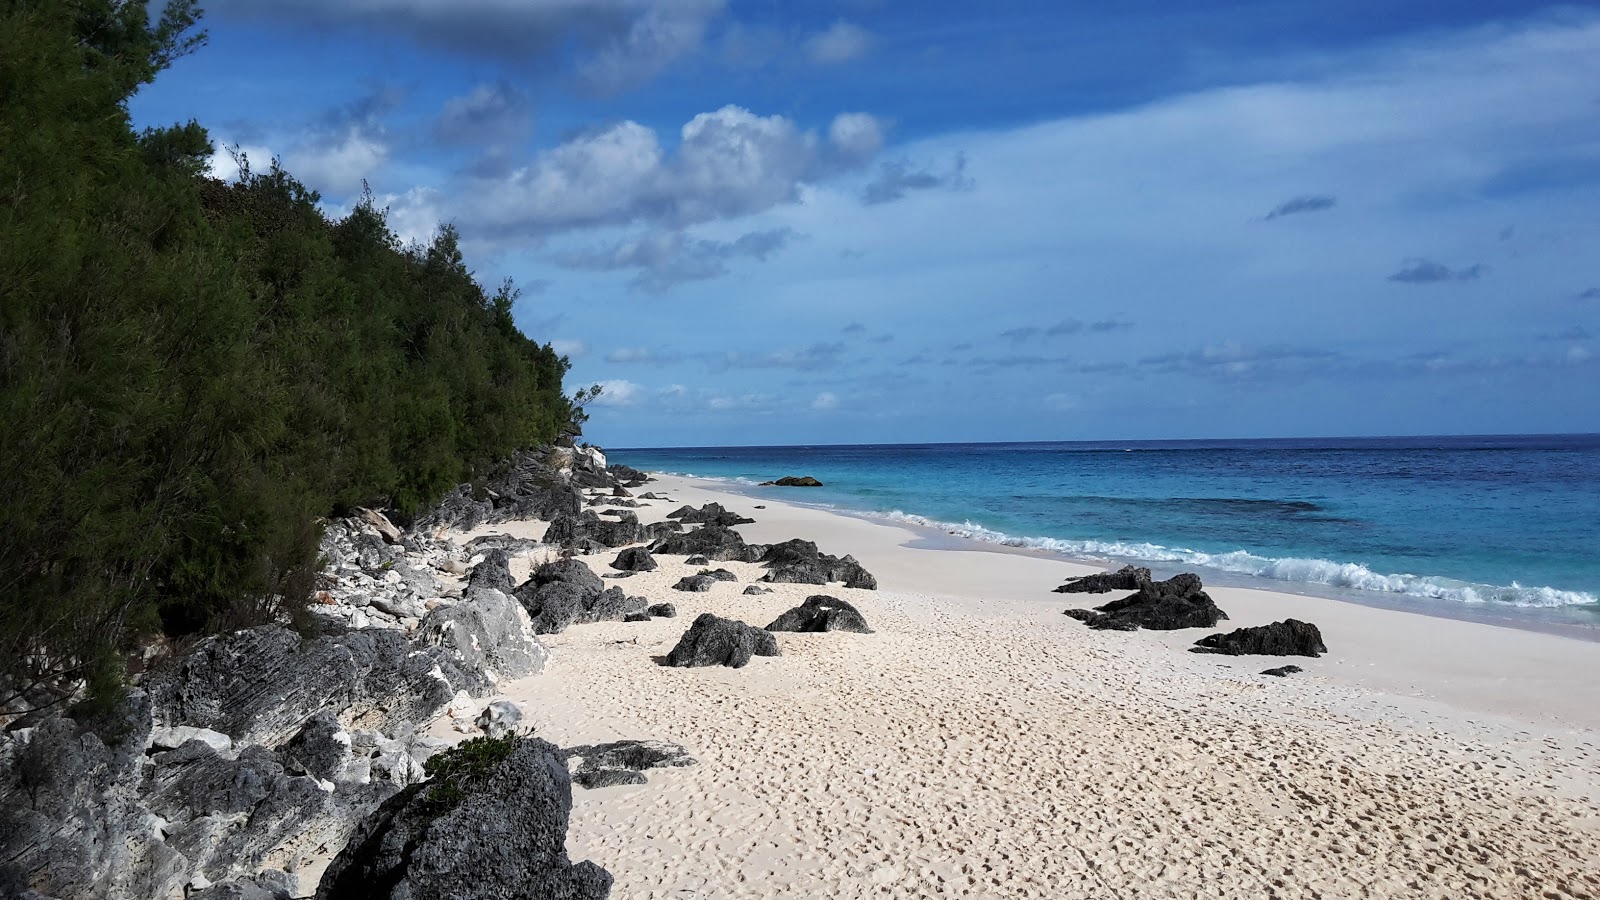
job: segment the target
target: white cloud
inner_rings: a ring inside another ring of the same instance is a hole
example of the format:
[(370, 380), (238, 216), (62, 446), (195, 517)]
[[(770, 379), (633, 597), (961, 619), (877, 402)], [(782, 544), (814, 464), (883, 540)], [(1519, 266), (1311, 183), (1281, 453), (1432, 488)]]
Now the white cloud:
[(836, 394), (829, 392), (821, 392), (816, 396), (811, 405), (814, 410), (823, 411), (833, 410), (839, 407), (839, 399)]
[(586, 344), (580, 340), (553, 340), (549, 342), (553, 350), (558, 354), (575, 360), (583, 356), (587, 350)]
[(611, 363), (624, 363), (647, 362), (653, 359), (650, 349), (642, 347), (632, 347), (630, 348), (619, 348), (608, 353), (605, 357), (605, 361)]
[(830, 126), (829, 139), (843, 156), (855, 163), (865, 162), (877, 153), (885, 143), (888, 126), (883, 120), (866, 113), (844, 113), (835, 117)]
[(630, 381), (618, 379), (597, 382), (603, 390), (600, 396), (593, 401), (593, 405), (609, 407), (623, 407), (635, 405), (645, 392), (640, 386)]
[(871, 34), (859, 26), (840, 19), (823, 31), (814, 35), (806, 41), (804, 48), (807, 56), (812, 62), (826, 65), (843, 63), (861, 58), (869, 52), (873, 41)]

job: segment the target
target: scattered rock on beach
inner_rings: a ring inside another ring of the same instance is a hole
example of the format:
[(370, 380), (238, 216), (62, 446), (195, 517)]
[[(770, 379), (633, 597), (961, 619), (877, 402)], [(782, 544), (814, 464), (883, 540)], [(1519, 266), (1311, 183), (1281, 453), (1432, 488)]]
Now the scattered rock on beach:
[(802, 605), (788, 610), (767, 626), (767, 631), (813, 632), (845, 631), (864, 634), (872, 633), (860, 612), (852, 605), (840, 599), (825, 595), (812, 595), (807, 598)]
[(711, 613), (702, 613), (693, 623), (666, 657), (666, 665), (676, 667), (728, 666), (734, 668), (743, 668), (753, 656), (780, 656), (776, 640), (771, 633), (739, 621), (721, 618)]
[(490, 589), (508, 593), (512, 592), (516, 586), (509, 569), (510, 556), (504, 549), (490, 549), (485, 555), (484, 559), (469, 571), (467, 585), (469, 589)]
[(647, 611), (648, 616), (658, 618), (675, 618), (677, 614), (675, 605), (671, 603), (659, 603), (648, 606)]
[(760, 595), (773, 593), (773, 589), (753, 584), (746, 587), (742, 593), (745, 595)]
[(726, 509), (716, 502), (708, 502), (698, 509), (685, 505), (666, 516), (670, 519), (675, 519), (688, 524), (708, 524), (729, 527), (742, 524), (752, 524), (756, 520), (741, 516)]
[(696, 565), (703, 566), (707, 565), (709, 561), (706, 556), (697, 554), (688, 557), (683, 561), (687, 565)]
[(609, 564), (611, 568), (630, 573), (654, 571), (658, 568), (658, 563), (645, 547), (632, 547), (621, 551), (613, 562)]
[(1271, 656), (1294, 655), (1317, 657), (1327, 651), (1318, 628), (1313, 624), (1290, 618), (1267, 625), (1241, 628), (1226, 634), (1213, 634), (1201, 639), (1191, 648), (1191, 652), (1233, 655), (1267, 655)]
[(737, 576), (723, 568), (715, 570), (705, 570), (683, 578), (673, 585), (673, 590), (696, 592), (708, 592), (716, 582), (737, 581)]
[(1123, 567), (1115, 572), (1103, 572), (1071, 579), (1053, 590), (1058, 593), (1101, 593), (1120, 590), (1137, 591), (1143, 584), (1152, 581), (1151, 569), (1143, 567), (1135, 567), (1130, 565)]
[(822, 585), (831, 582), (842, 582), (845, 587), (875, 590), (877, 586), (876, 580), (850, 555), (840, 558), (821, 553), (814, 542), (797, 539), (770, 546), (759, 559), (770, 570), (761, 580), (771, 583), (796, 583)]
[(654, 768), (691, 766), (697, 764), (684, 747), (668, 742), (627, 740), (595, 745), (588, 745), (569, 748), (564, 751), (570, 759), (579, 759), (580, 763), (572, 774), (573, 783), (592, 789), (624, 784), (644, 784), (647, 780), (642, 771)]
[(762, 482), (761, 486), (819, 487), (825, 485), (812, 476), (785, 476), (774, 481)]
[(1068, 609), (1065, 614), (1084, 622), (1093, 630), (1133, 630), (1139, 628), (1154, 630), (1172, 630), (1195, 627), (1212, 627), (1228, 617), (1203, 590), (1199, 577), (1185, 572), (1166, 581), (1145, 583), (1136, 593), (1090, 610)]
[(544, 538), (546, 543), (573, 549), (587, 546), (591, 543), (609, 547), (619, 547), (644, 541), (647, 533), (635, 516), (624, 516), (621, 521), (609, 521), (601, 519), (593, 510), (587, 509), (576, 515), (566, 514), (558, 515), (551, 521)]
[(1278, 677), (1285, 677), (1289, 675), (1303, 672), (1303, 668), (1292, 664), (1264, 670), (1259, 674)]
[(767, 545), (747, 544), (740, 533), (724, 526), (707, 525), (691, 531), (663, 536), (650, 545), (651, 552), (658, 554), (702, 555), (710, 560), (757, 562), (767, 550)]

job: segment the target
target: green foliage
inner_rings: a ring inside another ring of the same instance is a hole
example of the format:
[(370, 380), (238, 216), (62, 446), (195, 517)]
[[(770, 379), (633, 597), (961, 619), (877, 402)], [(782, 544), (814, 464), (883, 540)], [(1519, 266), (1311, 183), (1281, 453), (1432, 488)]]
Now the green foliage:
[(425, 800), (435, 817), (442, 815), (457, 806), (471, 790), (484, 783), (495, 770), (521, 743), (523, 736), (515, 732), (510, 732), (499, 738), (482, 736), (469, 739), (426, 760), (423, 768), (428, 777)]
[(125, 657), (159, 631), (182, 636), (292, 617), (312, 590), (321, 517), (360, 504), (414, 511), (517, 450), (552, 441), (583, 414), (561, 391), (567, 361), (519, 332), (511, 320), (514, 287), (487, 295), (465, 267), (454, 228), (444, 227), (429, 246), (403, 249), (369, 194), (346, 218), (331, 223), (317, 210), (318, 197), (276, 164), (226, 185), (202, 176), (212, 144), (196, 122), (134, 134), (123, 105), (132, 92), (201, 39), (188, 35), (198, 13), (192, 2), (172, 2), (154, 24), (133, 0), (0, 0), (0, 423), (0, 700), (7, 684), (87, 685), (98, 697), (115, 693)]

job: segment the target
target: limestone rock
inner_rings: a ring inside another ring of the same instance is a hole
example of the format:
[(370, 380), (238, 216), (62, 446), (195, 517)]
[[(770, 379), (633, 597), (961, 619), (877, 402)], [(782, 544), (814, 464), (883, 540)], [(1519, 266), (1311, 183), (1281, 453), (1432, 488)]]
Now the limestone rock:
[(1151, 571), (1147, 568), (1128, 565), (1114, 572), (1102, 572), (1070, 579), (1053, 590), (1058, 593), (1101, 593), (1118, 590), (1137, 591), (1144, 584), (1152, 580)]
[(752, 656), (780, 656), (776, 641), (771, 633), (739, 621), (721, 618), (710, 613), (702, 613), (692, 624), (666, 658), (666, 665), (676, 667), (696, 667), (718, 665), (740, 668), (747, 665)]
[(846, 631), (864, 634), (872, 633), (864, 618), (854, 606), (840, 599), (825, 595), (812, 595), (807, 598), (802, 605), (788, 610), (767, 626), (767, 631), (808, 632)]

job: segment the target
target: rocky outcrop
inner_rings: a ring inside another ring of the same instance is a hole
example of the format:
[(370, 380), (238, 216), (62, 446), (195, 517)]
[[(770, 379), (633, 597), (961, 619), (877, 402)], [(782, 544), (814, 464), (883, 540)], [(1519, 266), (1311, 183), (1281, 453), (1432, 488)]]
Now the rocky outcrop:
[(734, 668), (743, 668), (753, 656), (780, 656), (775, 637), (771, 633), (739, 621), (721, 618), (710, 613), (702, 613), (693, 623), (666, 657), (665, 664), (674, 667), (728, 666)]
[(604, 520), (592, 510), (585, 510), (578, 514), (562, 514), (552, 520), (544, 536), (545, 543), (571, 549), (582, 549), (591, 544), (603, 547), (620, 547), (645, 541), (647, 537), (646, 530), (635, 517), (614, 521)]
[(1319, 629), (1313, 624), (1292, 618), (1262, 626), (1240, 628), (1225, 634), (1213, 634), (1199, 640), (1190, 651), (1231, 655), (1267, 655), (1271, 656), (1298, 655), (1316, 658), (1327, 651)]
[(653, 479), (646, 473), (623, 464), (611, 464), (608, 468), (609, 473), (618, 484), (630, 487), (636, 487)]
[(768, 631), (807, 632), (845, 631), (864, 634), (872, 633), (864, 618), (854, 606), (840, 599), (825, 595), (812, 595), (807, 598), (801, 606), (792, 608), (781, 615), (766, 627)]
[(635, 547), (622, 550), (609, 566), (615, 570), (630, 572), (645, 572), (657, 570), (658, 565), (651, 553), (645, 547)]
[(634, 741), (630, 740), (569, 748), (564, 751), (569, 759), (579, 759), (580, 763), (572, 773), (573, 782), (583, 787), (593, 789), (626, 784), (643, 784), (648, 781), (643, 771), (655, 768), (670, 767), (684, 767), (697, 764), (685, 748), (677, 744), (654, 741)]
[(409, 788), (385, 803), (367, 819), (327, 869), (316, 895), (319, 900), (499, 900), (513, 896), (547, 900), (602, 900), (610, 894), (611, 876), (591, 862), (571, 863), (564, 847), (571, 807), (571, 783), (561, 750), (537, 738), (509, 738), (514, 747), (501, 760), (479, 763), (487, 772), (469, 769)]
[(1140, 628), (1155, 630), (1172, 630), (1196, 627), (1212, 627), (1228, 617), (1203, 590), (1199, 577), (1185, 572), (1164, 582), (1148, 582), (1132, 595), (1098, 607), (1093, 610), (1069, 609), (1064, 612), (1096, 630), (1133, 630)]
[(467, 583), (468, 589), (490, 589), (506, 593), (514, 591), (516, 584), (509, 570), (510, 556), (504, 549), (492, 549), (487, 551), (482, 561), (469, 570)]
[(687, 524), (700, 524), (717, 525), (725, 527), (755, 523), (754, 519), (741, 516), (724, 508), (720, 503), (708, 502), (698, 509), (685, 505), (666, 516), (670, 519), (676, 519)]
[(472, 485), (462, 484), (450, 492), (432, 509), (420, 517), (412, 524), (411, 529), (425, 533), (449, 529), (469, 531), (489, 522), (495, 511), (494, 504), (485, 496), (475, 497)]
[(724, 582), (737, 581), (737, 576), (725, 569), (703, 570), (692, 575), (683, 577), (673, 585), (673, 590), (693, 592), (708, 592), (717, 582)]
[(440, 648), (462, 669), (482, 672), (491, 683), (541, 673), (548, 659), (548, 651), (533, 635), (533, 622), (522, 604), (498, 590), (470, 589), (463, 601), (436, 609), (423, 619), (416, 635), (418, 644)]
[(658, 554), (702, 555), (711, 560), (757, 562), (768, 549), (766, 545), (747, 544), (738, 532), (722, 526), (707, 525), (691, 531), (663, 536), (650, 545), (651, 552)]
[(824, 484), (811, 476), (785, 476), (774, 481), (762, 482), (759, 486), (819, 487)]
[(629, 597), (618, 585), (607, 588), (601, 578), (580, 560), (565, 559), (549, 562), (535, 570), (529, 580), (517, 588), (516, 595), (531, 616), (533, 632), (540, 634), (558, 633), (575, 624), (589, 624), (600, 621), (626, 621), (629, 616), (645, 613), (647, 602), (643, 597)]
[(814, 542), (798, 539), (791, 540), (768, 547), (758, 560), (770, 570), (761, 580), (772, 583), (795, 583), (821, 585), (831, 582), (842, 582), (845, 587), (874, 590), (878, 587), (875, 578), (850, 555), (840, 558), (821, 553)]
[(1114, 572), (1102, 572), (1070, 579), (1053, 590), (1058, 593), (1101, 593), (1113, 591), (1136, 591), (1152, 580), (1151, 569), (1128, 565)]
[(569, 583), (591, 593), (597, 593), (604, 589), (605, 585), (600, 577), (585, 563), (579, 560), (569, 558), (550, 561), (541, 565), (531, 572), (529, 581), (516, 589), (519, 593), (529, 586), (538, 587), (557, 582)]

